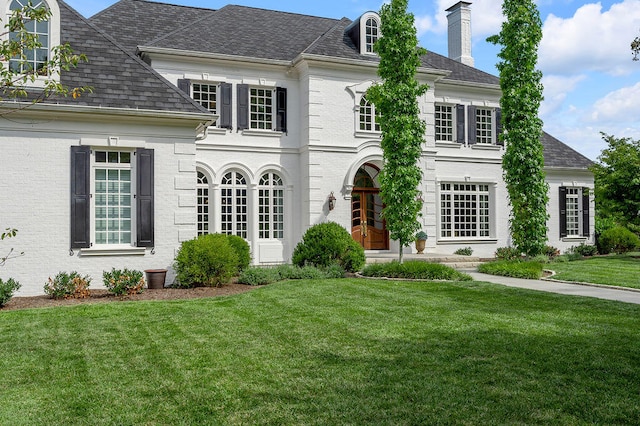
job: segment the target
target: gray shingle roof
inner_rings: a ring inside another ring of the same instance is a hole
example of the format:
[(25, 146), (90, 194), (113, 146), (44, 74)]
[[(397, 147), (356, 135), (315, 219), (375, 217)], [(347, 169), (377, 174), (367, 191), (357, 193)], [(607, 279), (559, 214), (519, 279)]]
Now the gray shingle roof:
[(541, 139), (543, 146), (545, 167), (552, 168), (586, 169), (594, 163), (589, 159), (554, 137), (545, 132), (544, 131)]
[(76, 53), (83, 53), (88, 56), (89, 62), (79, 64), (78, 68), (61, 72), (61, 82), (68, 87), (92, 86), (95, 92), (91, 94), (87, 93), (77, 99), (58, 97), (49, 99), (45, 103), (122, 108), (176, 112), (199, 113), (209, 112), (161, 76), (139, 58), (118, 45), (108, 36), (80, 15), (63, 1), (59, 1), (61, 17), (61, 43), (68, 42)]

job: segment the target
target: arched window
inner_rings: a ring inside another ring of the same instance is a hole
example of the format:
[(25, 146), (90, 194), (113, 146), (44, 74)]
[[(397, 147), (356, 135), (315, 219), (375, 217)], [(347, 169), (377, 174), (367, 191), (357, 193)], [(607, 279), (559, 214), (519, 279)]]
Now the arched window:
[(221, 183), (221, 232), (230, 235), (236, 235), (241, 237), (247, 239), (248, 235), (247, 180), (240, 172), (233, 171), (225, 174)]
[(379, 37), (379, 25), (377, 20), (373, 18), (369, 18), (366, 22), (365, 29), (365, 53), (374, 53), (373, 47), (375, 43)]
[(367, 100), (364, 95), (361, 99), (359, 109), (359, 131), (380, 131), (380, 127), (376, 120), (376, 114), (374, 105)]
[(259, 239), (280, 239), (284, 238), (284, 187), (282, 179), (277, 173), (266, 173), (261, 177), (258, 190), (259, 210), (259, 216), (258, 220), (259, 228)]
[[(45, 75), (48, 73), (46, 65), (49, 60), (49, 55), (51, 47), (51, 34), (50, 21), (46, 20), (38, 22), (30, 20), (25, 22), (25, 27), (28, 34), (40, 45), (32, 48), (24, 48), (20, 54), (9, 59), (9, 67), (13, 72), (22, 73), (29, 73), (34, 71), (39, 75)], [(38, 1), (34, 1), (30, 5), (28, 0), (13, 0), (10, 6), (10, 11), (21, 10), (28, 6), (34, 9), (44, 8), (49, 9), (48, 5), (44, 0)], [(19, 36), (17, 32), (11, 32), (9, 36), (11, 40), (17, 40)]]
[(210, 229), (209, 212), (209, 182), (207, 176), (198, 170), (197, 177), (197, 236), (208, 234)]

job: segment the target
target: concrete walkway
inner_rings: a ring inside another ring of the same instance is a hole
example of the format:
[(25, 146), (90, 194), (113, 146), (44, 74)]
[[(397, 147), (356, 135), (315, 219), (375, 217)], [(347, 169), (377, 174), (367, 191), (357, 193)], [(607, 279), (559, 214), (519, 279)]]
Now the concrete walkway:
[(640, 291), (627, 290), (615, 287), (571, 283), (548, 280), (521, 279), (484, 274), (475, 271), (467, 270), (462, 271), (472, 276), (474, 280), (494, 283), (508, 286), (569, 295), (590, 297), (636, 304), (640, 304)]

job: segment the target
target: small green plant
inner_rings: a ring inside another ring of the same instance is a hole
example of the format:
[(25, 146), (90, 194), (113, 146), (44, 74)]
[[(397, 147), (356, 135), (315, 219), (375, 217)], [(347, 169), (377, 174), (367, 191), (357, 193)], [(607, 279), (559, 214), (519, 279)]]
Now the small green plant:
[(478, 267), (479, 272), (488, 274), (528, 279), (537, 279), (541, 278), (543, 270), (543, 263), (533, 260), (528, 261), (516, 260), (496, 260), (498, 261), (488, 262), (483, 264)]
[(359, 270), (364, 266), (365, 260), (364, 250), (351, 236), (343, 226), (333, 222), (328, 222), (315, 225), (308, 229), (305, 233), (301, 241), (294, 250), (292, 258), (293, 264), (300, 266), (310, 265), (320, 267), (328, 267), (333, 264), (337, 264), (345, 270), (349, 272), (355, 272)]
[(602, 254), (607, 254), (613, 252), (620, 254), (628, 252), (640, 247), (640, 238), (635, 234), (626, 228), (625, 227), (617, 226), (618, 227), (610, 228), (602, 233), (599, 238), (599, 246)]
[(0, 309), (13, 297), (13, 295), (21, 286), (18, 282), (11, 278), (5, 281), (0, 278)]
[(496, 260), (514, 260), (522, 258), (522, 252), (515, 247), (501, 247), (496, 250), (495, 255)]
[(52, 279), (50, 276), (44, 286), (44, 292), (53, 298), (58, 299), (85, 298), (89, 297), (90, 293), (88, 288), (92, 279), (87, 275), (81, 276), (78, 272), (74, 271), (70, 273), (60, 272)]
[(567, 252), (567, 253), (571, 253), (579, 255), (582, 257), (588, 257), (593, 256), (597, 254), (597, 247), (594, 245), (588, 245), (583, 242), (578, 246), (574, 246), (570, 248)]
[(419, 261), (408, 261), (401, 263), (395, 261), (387, 263), (380, 263), (367, 265), (362, 272), (362, 275), (369, 277), (379, 277), (430, 280), (469, 281), (473, 279), (467, 274), (462, 273), (448, 266), (436, 263), (432, 263)]
[(427, 240), (428, 238), (427, 233), (423, 231), (418, 231), (415, 236), (415, 240)]
[(556, 257), (560, 255), (560, 250), (557, 248), (546, 244), (543, 254), (547, 256), (548, 260), (552, 260)]
[(118, 270), (114, 268), (109, 272), (107, 271), (103, 271), (103, 282), (108, 291), (118, 296), (125, 295), (129, 295), (142, 293), (145, 282), (143, 272), (136, 270), (130, 270), (126, 268), (122, 270)]
[(309, 280), (320, 279), (343, 278), (345, 273), (340, 266), (335, 264), (325, 268), (321, 268), (307, 265), (302, 267), (295, 265), (284, 264), (272, 267), (254, 267), (246, 269), (238, 278), (238, 283), (252, 285), (264, 285), (285, 280)]
[(463, 247), (465, 248), (460, 248), (455, 251), (454, 254), (459, 255), (467, 256), (471, 256), (473, 253), (473, 251), (471, 247)]
[(190, 288), (198, 286), (204, 286), (219, 287), (228, 282), (238, 271), (240, 261), (236, 250), (227, 235), (219, 234), (209, 234), (200, 236), (192, 240), (183, 242), (175, 258), (174, 265), (177, 281), (173, 286), (179, 288)]

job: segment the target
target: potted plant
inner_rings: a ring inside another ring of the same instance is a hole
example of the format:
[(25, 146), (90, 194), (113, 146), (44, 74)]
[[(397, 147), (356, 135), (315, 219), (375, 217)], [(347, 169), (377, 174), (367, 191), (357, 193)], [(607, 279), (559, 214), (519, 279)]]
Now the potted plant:
[(423, 231), (419, 231), (415, 236), (415, 245), (416, 249), (419, 254), (423, 254), (424, 251), (427, 238), (427, 234)]

